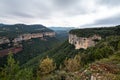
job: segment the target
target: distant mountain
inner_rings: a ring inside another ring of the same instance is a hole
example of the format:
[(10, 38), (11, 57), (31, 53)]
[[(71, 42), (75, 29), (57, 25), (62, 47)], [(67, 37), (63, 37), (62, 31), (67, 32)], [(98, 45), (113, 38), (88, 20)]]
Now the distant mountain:
[(5, 24), (0, 23), (0, 27), (4, 25)]
[(48, 27), (51, 29), (55, 31), (70, 31), (72, 29), (76, 29), (73, 27)]
[(32, 32), (37, 31), (47, 31), (45, 30), (50, 31), (54, 31), (50, 29), (49, 29), (45, 26), (38, 24), (32, 25), (18, 24), (10, 25), (0, 24), (0, 30), (9, 31), (16, 31), (14, 30), (20, 31), (24, 31), (22, 32), (26, 31), (30, 31), (28, 32), (34, 31)]
[(68, 38), (68, 34), (70, 30), (75, 29), (74, 27), (48, 27), (51, 29), (55, 31), (56, 33), (56, 37), (60, 40), (62, 41), (67, 39)]
[(52, 32), (54, 31), (50, 29), (45, 26), (44, 26), (40, 24), (31, 25), (21, 24), (8, 25), (4, 24), (0, 24), (0, 36), (6, 36), (7, 34), (7, 37), (12, 37), (10, 36), (15, 37), (18, 35), (26, 33), (33, 33), (46, 32)]

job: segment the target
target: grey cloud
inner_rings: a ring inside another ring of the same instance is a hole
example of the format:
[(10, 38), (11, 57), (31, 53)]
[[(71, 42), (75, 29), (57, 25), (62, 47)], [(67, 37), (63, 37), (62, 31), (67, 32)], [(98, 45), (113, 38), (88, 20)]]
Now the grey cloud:
[(87, 27), (95, 26), (99, 25), (97, 26), (102, 25), (106, 26), (113, 25), (119, 25), (120, 23), (120, 14), (118, 15), (116, 15), (108, 18), (95, 21), (93, 24), (88, 24), (81, 26), (83, 27)]
[[(91, 12), (89, 11), (82, 6), (81, 5), (81, 1), (84, 1), (82, 0), (43, 0), (45, 1), (39, 0), (30, 0), (32, 1), (28, 0), (2, 0), (2, 3), (3, 1), (5, 8), (4, 6), (5, 10), (4, 10), (5, 12), (0, 16), (5, 15), (6, 15), (6, 14), (12, 17), (13, 16), (17, 16), (23, 18), (23, 17), (27, 18), (31, 18), (35, 17), (38, 18), (47, 19), (53, 17), (54, 17), (54, 12), (60, 11), (61, 13), (62, 15), (62, 13), (66, 16), (74, 16), (83, 14), (87, 14)], [(52, 3), (52, 6), (47, 5), (47, 3), (50, 4), (48, 3)], [(3, 10), (0, 9), (2, 12)]]
[[(63, 16), (63, 18), (61, 16), (60, 18), (61, 20), (62, 18), (64, 22), (64, 18), (64, 17), (73, 17), (79, 15), (84, 16), (84, 14), (90, 15), (89, 14), (89, 13), (93, 13), (94, 14), (97, 10), (99, 6), (103, 6), (104, 5), (113, 7), (111, 6), (118, 6), (120, 3), (120, 1), (118, 0), (0, 0), (0, 18), (9, 19), (8, 21), (10, 21), (10, 19), (19, 20), (23, 20), (24, 23), (24, 18), (27, 20), (32, 19), (36, 20), (40, 20), (41, 21), (45, 19), (46, 20), (51, 20), (57, 17), (58, 17), (57, 21), (58, 19), (59, 21), (59, 14)], [(112, 22), (116, 23), (114, 21), (108, 22), (108, 19), (106, 22), (103, 20), (99, 20), (101, 21), (97, 21), (96, 24), (101, 24), (114, 23)], [(96, 3), (97, 4), (92, 4), (96, 6), (98, 7), (92, 7), (94, 9), (90, 9), (91, 7), (89, 8), (89, 2), (92, 1)], [(81, 3), (84, 2), (84, 4)], [(27, 17), (28, 19), (26, 19)], [(54, 20), (53, 22), (55, 22)], [(86, 6), (88, 7), (85, 7)], [(74, 24), (74, 21), (73, 22)], [(106, 23), (103, 23), (104, 22)]]
[(106, 5), (110, 7), (119, 6), (120, 6), (120, 0), (100, 0), (100, 2), (99, 0), (100, 4)]
[(0, 8), (0, 11), (3, 11), (1, 12), (0, 13), (2, 18), (2, 16), (6, 17), (3, 15), (6, 15), (10, 17), (11, 15), (11, 17), (15, 16), (21, 18), (19, 17), (24, 18), (22, 17), (27, 18), (36, 18), (34, 17), (43, 19), (50, 18), (51, 14), (50, 9), (49, 11), (48, 6), (45, 6), (43, 2), (42, 4), (42, 0), (30, 0), (32, 1), (28, 0), (2, 0), (0, 1), (3, 6), (4, 7)]
[(80, 0), (54, 0), (54, 4), (58, 5), (56, 6), (65, 7), (66, 9), (66, 7), (74, 5), (75, 3), (79, 1)]
[(12, 12), (11, 14), (15, 16), (17, 16), (25, 18), (34, 18), (34, 16), (26, 13), (18, 12)]
[[(74, 16), (78, 15), (87, 14), (95, 11), (90, 11), (87, 9), (85, 9), (85, 8), (82, 4), (81, 2), (85, 0), (54, 0), (54, 4), (57, 9), (58, 10), (62, 10), (64, 13), (64, 15), (69, 16)], [(86, 1), (87, 1), (88, 0), (86, 0)], [(86, 5), (87, 7), (87, 4)]]

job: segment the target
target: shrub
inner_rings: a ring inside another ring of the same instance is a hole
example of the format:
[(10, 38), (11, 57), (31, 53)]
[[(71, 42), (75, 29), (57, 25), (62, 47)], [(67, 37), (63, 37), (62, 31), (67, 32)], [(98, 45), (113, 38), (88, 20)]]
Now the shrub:
[(70, 72), (74, 72), (78, 70), (79, 70), (80, 66), (80, 61), (81, 59), (79, 55), (77, 55), (73, 58), (67, 59), (64, 61), (65, 69)]
[(47, 74), (53, 71), (54, 69), (55, 71), (56, 65), (54, 63), (53, 59), (51, 59), (48, 57), (44, 59), (43, 59), (40, 64), (39, 66), (39, 70), (41, 74)]

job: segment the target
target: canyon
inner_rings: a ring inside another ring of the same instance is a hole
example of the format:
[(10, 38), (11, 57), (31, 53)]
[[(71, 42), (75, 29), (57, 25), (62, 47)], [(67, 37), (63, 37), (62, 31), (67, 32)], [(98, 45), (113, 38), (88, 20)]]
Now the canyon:
[[(0, 48), (3, 50), (0, 50), (0, 57), (5, 57), (3, 56), (8, 55), (9, 52), (13, 52), (15, 54), (22, 51), (23, 50), (23, 46), (22, 41), (26, 41), (34, 38), (40, 38), (42, 40), (47, 40), (44, 38), (49, 37), (55, 37), (55, 32), (42, 32), (40, 33), (28, 33), (19, 35), (18, 37), (14, 38), (11, 40), (7, 37), (0, 37), (0, 45), (2, 45), (7, 44), (8, 46), (8, 48), (4, 49)], [(12, 47), (9, 47), (10, 46)]]

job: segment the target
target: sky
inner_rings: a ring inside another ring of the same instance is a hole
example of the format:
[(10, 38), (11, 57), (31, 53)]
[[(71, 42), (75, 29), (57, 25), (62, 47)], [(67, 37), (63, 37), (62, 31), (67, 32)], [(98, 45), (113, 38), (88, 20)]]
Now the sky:
[(23, 23), (26, 24), (42, 24), (48, 27), (54, 26), (58, 27), (80, 27), (78, 28), (91, 27), (108, 26), (119, 25), (120, 23), (120, 0), (0, 0), (0, 23), (9, 24)]

